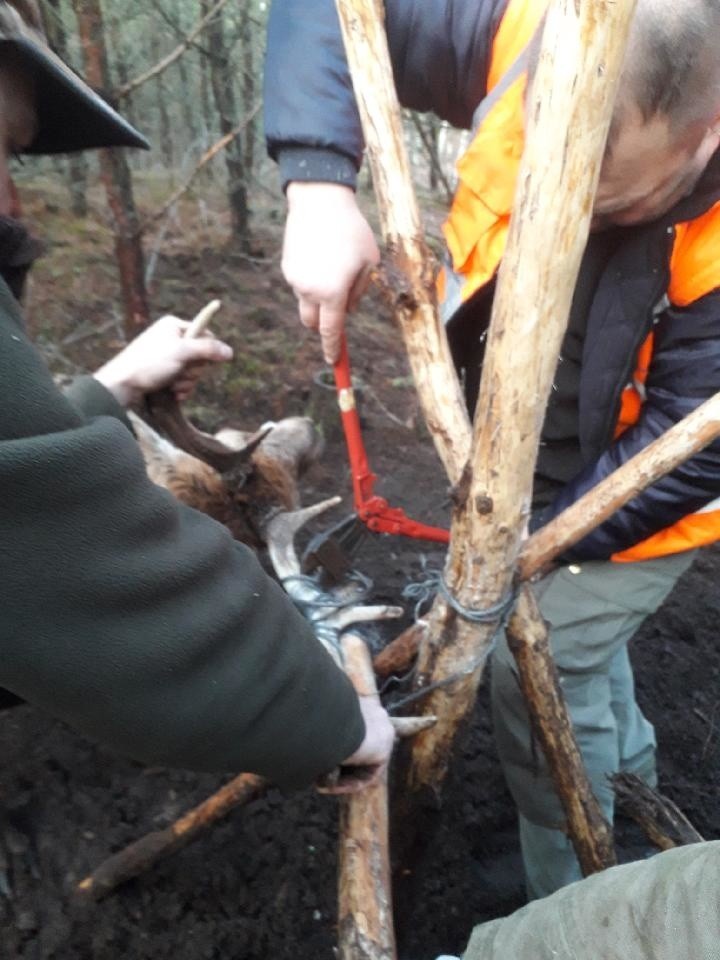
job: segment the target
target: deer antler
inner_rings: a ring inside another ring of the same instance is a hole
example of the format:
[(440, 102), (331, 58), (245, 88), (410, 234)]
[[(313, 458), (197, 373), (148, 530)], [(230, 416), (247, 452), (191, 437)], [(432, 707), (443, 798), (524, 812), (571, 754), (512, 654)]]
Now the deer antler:
[[(352, 590), (344, 586), (326, 593), (311, 577), (302, 575), (301, 567), (294, 545), (294, 536), (309, 521), (341, 501), (341, 497), (335, 497), (303, 509), (276, 514), (266, 525), (265, 532), (268, 552), (273, 568), (289, 596), (312, 624), (318, 637), (339, 666), (343, 667), (340, 634), (354, 623), (370, 622), (402, 616), (402, 608), (388, 605), (365, 605), (353, 602)], [(397, 736), (401, 738), (411, 737), (435, 724), (437, 718), (433, 716), (391, 718)]]
[[(265, 426), (250, 437), (241, 449), (231, 448), (210, 435), (199, 430), (186, 419), (172, 390), (166, 388), (147, 395), (145, 399), (147, 418), (154, 428), (164, 434), (181, 449), (204, 461), (223, 474), (235, 473), (247, 465), (250, 457), (273, 427)], [(185, 337), (192, 338), (200, 336), (221, 306), (221, 301), (215, 299), (200, 311), (185, 332)]]
[(366, 605), (353, 602), (352, 591), (347, 589), (329, 592), (322, 589), (312, 578), (302, 575), (300, 562), (294, 547), (294, 536), (307, 522), (342, 501), (338, 496), (303, 509), (276, 514), (267, 524), (265, 530), (268, 553), (273, 567), (285, 590), (313, 626), (318, 637), (338, 663), (342, 666), (339, 641), (339, 634), (353, 623), (368, 622), (396, 618), (402, 615), (402, 608), (386, 605)]

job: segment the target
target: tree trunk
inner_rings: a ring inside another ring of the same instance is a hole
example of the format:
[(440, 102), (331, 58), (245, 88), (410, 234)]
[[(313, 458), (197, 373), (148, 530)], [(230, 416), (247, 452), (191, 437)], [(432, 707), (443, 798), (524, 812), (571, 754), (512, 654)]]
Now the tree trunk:
[[(253, 26), (248, 2), (241, 11), (241, 43), (242, 55), (244, 115), (249, 115), (254, 108), (257, 96), (255, 70), (255, 59), (253, 43)], [(257, 122), (254, 118), (246, 129), (244, 135), (243, 165), (247, 184), (252, 180), (255, 163), (255, 155)]]
[[(210, 53), (210, 79), (222, 135), (228, 135), (237, 125), (239, 115), (235, 90), (236, 78), (231, 64), (229, 50), (225, 34), (225, 10), (221, 10), (208, 28), (208, 41)], [(250, 215), (246, 177), (243, 159), (243, 140), (239, 137), (229, 144), (225, 152), (232, 237), (246, 250), (249, 245), (249, 225)], [(203, 9), (206, 13), (209, 8), (208, 0), (203, 0)]]
[(195, 120), (196, 110), (192, 109), (195, 101), (189, 78), (188, 72), (186, 55), (179, 58), (178, 63), (178, 69), (180, 81), (180, 91), (181, 93), (180, 104), (184, 130), (186, 139), (185, 146), (189, 147), (194, 142), (196, 135), (196, 125)]
[[(60, 160), (61, 164), (66, 167), (66, 177), (71, 198), (71, 207), (74, 215), (79, 218), (86, 219), (88, 212), (87, 192), (88, 188), (88, 163), (87, 156), (83, 153), (76, 153)], [(45, 20), (48, 37), (51, 46), (66, 63), (72, 63), (69, 53), (67, 33), (62, 13), (61, 0), (47, 0), (50, 10)]]
[[(148, 324), (150, 316), (148, 300), (144, 279), (144, 261), (138, 216), (134, 200), (131, 175), (126, 154), (120, 149), (100, 151), (100, 171), (113, 221), (116, 257), (119, 269), (124, 306), (126, 335), (131, 339)], [(73, 0), (81, 41), (86, 76), (90, 85), (100, 92), (107, 92), (111, 87), (100, 0)]]
[[(167, 175), (172, 183), (173, 163), (173, 140), (167, 102), (168, 97), (164, 74), (160, 73), (156, 78), (155, 83), (160, 133), (160, 148)], [(158, 62), (161, 58), (159, 39), (158, 34), (154, 32), (151, 43), (151, 55), (154, 62)]]

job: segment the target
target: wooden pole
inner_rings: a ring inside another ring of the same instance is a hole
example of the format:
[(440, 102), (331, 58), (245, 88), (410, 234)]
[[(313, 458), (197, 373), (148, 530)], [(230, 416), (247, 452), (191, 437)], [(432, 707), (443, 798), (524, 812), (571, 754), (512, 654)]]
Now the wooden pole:
[[(506, 253), (500, 271), (489, 334), (472, 445), (472, 464), (466, 464), (467, 440), (461, 415), (453, 418), (462, 431), (459, 449), (454, 448), (449, 416), (434, 403), (438, 388), (426, 370), (433, 359), (448, 360), (447, 346), (428, 295), (427, 255), (419, 236), (419, 222), (400, 131), (397, 106), (379, 0), (336, 0), (373, 172), (384, 233), (400, 273), (400, 294), (394, 301), (427, 422), (455, 490), (451, 544), (441, 591), (428, 617), (429, 627), (419, 656), (416, 686), (432, 686), (425, 708), (438, 716), (438, 725), (416, 739), (409, 779), (411, 789), (436, 791), (445, 774), (454, 739), (475, 698), (485, 656), (501, 622), (503, 603), (509, 593), (531, 499), (533, 474), (542, 423), (584, 248), (634, 3), (617, 4), (607, 0), (555, 0), (550, 5), (533, 89), (528, 100), (525, 148)], [(441, 388), (453, 383), (453, 414), (459, 391), (451, 366), (446, 361), (437, 367)], [(482, 624), (464, 611), (497, 611)]]
[[(396, 956), (392, 910), (389, 852), (387, 770), (380, 781), (359, 792), (340, 798), (339, 855), (339, 919), (338, 932), (340, 960), (393, 960)], [(357, 635), (350, 633), (341, 638), (346, 670), (359, 696), (378, 696), (370, 655), (364, 641)]]
[[(518, 563), (519, 580), (525, 581), (534, 577), (592, 530), (648, 487), (675, 469), (720, 436), (720, 392), (703, 404), (587, 493), (527, 540), (521, 551)], [(384, 679), (394, 673), (401, 674), (408, 670), (416, 656), (427, 629), (427, 622), (413, 624), (377, 654), (374, 660), (376, 674)]]
[(546, 757), (553, 783), (566, 815), (568, 831), (584, 876), (602, 870), (616, 863), (612, 830), (603, 815), (592, 791), (576, 741), (565, 701), (560, 689), (559, 678), (549, 647), (548, 632), (531, 589), (526, 586), (520, 593), (516, 609), (507, 629), (508, 644), (517, 662), (520, 682), (535, 733)]
[[(450, 551), (444, 575), (448, 591), (464, 609), (485, 610), (496, 606), (510, 591), (531, 500), (535, 462), (542, 424), (589, 228), (596, 188), (634, 4), (597, 0), (553, 0), (548, 11), (534, 84), (527, 102), (526, 141), (507, 246), (500, 270), (490, 327), (474, 429), (472, 466), (464, 497), (454, 514)], [(443, 778), (457, 731), (474, 703), (485, 656), (501, 619), (477, 626), (456, 611), (440, 594), (431, 612), (428, 641), (420, 651), (418, 676), (421, 682), (456, 682), (433, 690), (424, 707), (438, 717), (438, 725), (416, 739), (410, 778), (411, 787), (436, 789)]]
[(76, 892), (83, 899), (98, 900), (123, 883), (141, 874), (161, 860), (188, 845), (196, 836), (235, 808), (263, 795), (270, 785), (265, 779), (252, 774), (240, 774), (199, 805), (189, 811), (167, 828), (146, 835), (107, 859), (91, 874), (79, 883)]
[(612, 776), (612, 782), (616, 800), (616, 809), (626, 816), (634, 820), (644, 831), (652, 843), (661, 850), (668, 850), (683, 845), (704, 842), (704, 839), (673, 801), (654, 790), (645, 781), (633, 774), (623, 773)]
[(436, 309), (434, 264), (424, 240), (420, 214), (413, 186), (384, 27), (384, 11), (382, 0), (336, 0), (357, 102), (361, 115), (378, 204), (384, 241), (390, 264), (381, 286), (400, 325), (422, 409), (438, 453), (452, 484), (459, 482), (469, 457), (471, 433), (469, 421), (444, 330)]
[(703, 404), (591, 490), (547, 525), (539, 530), (527, 541), (520, 557), (519, 572), (522, 579), (528, 579), (539, 571), (645, 489), (708, 445), (720, 435), (720, 392)]

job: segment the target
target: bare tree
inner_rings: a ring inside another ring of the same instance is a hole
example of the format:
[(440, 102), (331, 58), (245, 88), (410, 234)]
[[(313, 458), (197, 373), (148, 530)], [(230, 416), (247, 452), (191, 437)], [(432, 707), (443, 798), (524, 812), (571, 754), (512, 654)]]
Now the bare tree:
[[(144, 259), (137, 211), (134, 199), (132, 179), (126, 155), (122, 150), (102, 150), (100, 154), (100, 170), (113, 220), (116, 256), (119, 269), (124, 305), (126, 332), (130, 338), (149, 322), (149, 306), (144, 277)], [(99, 0), (73, 0), (81, 41), (86, 77), (98, 91), (108, 91), (111, 87), (102, 11)]]
[[(85, 218), (88, 212), (87, 194), (88, 182), (88, 162), (86, 156), (81, 153), (70, 155), (63, 164), (66, 168), (71, 200), (72, 211), (76, 217)], [(61, 5), (61, 0), (47, 0), (48, 10), (45, 20), (46, 31), (51, 45), (63, 60), (72, 64), (69, 48), (68, 38)]]

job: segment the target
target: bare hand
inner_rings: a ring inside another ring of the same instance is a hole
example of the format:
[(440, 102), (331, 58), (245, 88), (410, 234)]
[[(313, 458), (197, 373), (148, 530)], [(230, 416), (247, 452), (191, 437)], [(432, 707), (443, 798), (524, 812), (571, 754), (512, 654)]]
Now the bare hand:
[(172, 388), (179, 400), (185, 399), (193, 389), (207, 362), (224, 362), (230, 360), (233, 354), (231, 347), (209, 335), (188, 339), (183, 336), (190, 323), (173, 316), (164, 316), (144, 331), (93, 375), (116, 397), (120, 404), (126, 407), (138, 402), (146, 394), (168, 386)]
[(296, 294), (301, 322), (310, 329), (319, 331), (325, 360), (330, 364), (337, 362), (346, 314), (353, 310), (367, 288), (371, 270), (379, 263), (380, 255), (372, 230), (357, 206), (354, 190), (340, 184), (292, 182), (287, 188), (288, 212), (284, 241), (282, 267), (285, 278)]
[(323, 779), (316, 787), (322, 793), (339, 795), (356, 792), (378, 781), (387, 767), (394, 745), (395, 733), (389, 717), (377, 696), (359, 696), (360, 706), (366, 729), (365, 737), (358, 749), (344, 761), (338, 771)]

